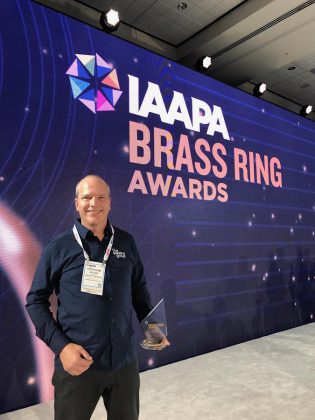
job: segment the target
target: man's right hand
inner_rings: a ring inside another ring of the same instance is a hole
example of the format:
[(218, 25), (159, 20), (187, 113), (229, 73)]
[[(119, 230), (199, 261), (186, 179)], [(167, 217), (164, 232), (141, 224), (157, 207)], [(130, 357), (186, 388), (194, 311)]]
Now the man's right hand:
[(81, 346), (74, 343), (69, 343), (64, 347), (59, 356), (65, 371), (74, 376), (78, 376), (88, 369), (93, 362), (93, 360), (89, 353)]

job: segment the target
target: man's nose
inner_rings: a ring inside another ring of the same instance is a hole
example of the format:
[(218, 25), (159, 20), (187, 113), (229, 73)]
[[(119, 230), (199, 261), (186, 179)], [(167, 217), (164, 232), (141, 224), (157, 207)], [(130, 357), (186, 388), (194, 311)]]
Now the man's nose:
[(94, 197), (90, 199), (90, 204), (91, 206), (95, 206), (95, 201), (96, 203), (95, 197)]

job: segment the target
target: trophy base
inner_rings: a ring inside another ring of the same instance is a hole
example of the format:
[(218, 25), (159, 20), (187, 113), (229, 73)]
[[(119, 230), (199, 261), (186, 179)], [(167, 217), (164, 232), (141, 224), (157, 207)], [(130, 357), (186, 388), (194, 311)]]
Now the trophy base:
[(163, 342), (153, 343), (155, 342), (150, 342), (149, 340), (145, 339), (140, 344), (143, 349), (150, 350), (161, 350), (165, 348), (166, 347), (164, 343), (163, 345)]

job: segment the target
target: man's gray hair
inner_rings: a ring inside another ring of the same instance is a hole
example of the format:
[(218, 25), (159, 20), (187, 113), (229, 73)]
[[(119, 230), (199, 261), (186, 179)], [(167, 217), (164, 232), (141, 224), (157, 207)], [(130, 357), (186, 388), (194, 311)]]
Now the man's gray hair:
[(83, 178), (76, 184), (75, 193), (76, 198), (78, 197), (79, 193), (79, 189), (80, 183), (86, 179), (87, 178), (92, 177), (97, 178), (105, 184), (107, 188), (109, 197), (111, 196), (110, 192), (110, 188), (108, 184), (101, 176), (94, 174), (88, 174)]

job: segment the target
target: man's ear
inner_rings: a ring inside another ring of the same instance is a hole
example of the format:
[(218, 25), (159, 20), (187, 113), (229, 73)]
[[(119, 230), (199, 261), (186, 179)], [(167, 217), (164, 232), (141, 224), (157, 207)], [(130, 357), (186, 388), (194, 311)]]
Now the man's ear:
[(77, 212), (78, 210), (78, 200), (79, 199), (75, 198), (75, 206)]

